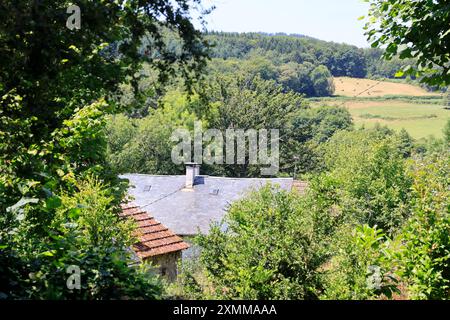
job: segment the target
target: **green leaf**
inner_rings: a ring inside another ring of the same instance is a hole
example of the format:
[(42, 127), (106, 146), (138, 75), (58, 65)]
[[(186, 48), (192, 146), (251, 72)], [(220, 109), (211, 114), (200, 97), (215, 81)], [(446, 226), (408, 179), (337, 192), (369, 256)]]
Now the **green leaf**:
[(68, 214), (69, 218), (74, 219), (78, 218), (81, 212), (81, 209), (79, 208), (73, 208), (71, 209), (70, 209)]
[(56, 250), (48, 250), (50, 251), (46, 251), (40, 254), (43, 256), (47, 256), (49, 257), (54, 256), (54, 255), (56, 252)]
[(46, 208), (49, 209), (53, 209), (57, 208), (61, 206), (62, 202), (60, 198), (56, 196), (54, 196), (47, 199), (46, 200)]
[(404, 72), (402, 70), (398, 71), (395, 75), (395, 77), (403, 77), (404, 76)]

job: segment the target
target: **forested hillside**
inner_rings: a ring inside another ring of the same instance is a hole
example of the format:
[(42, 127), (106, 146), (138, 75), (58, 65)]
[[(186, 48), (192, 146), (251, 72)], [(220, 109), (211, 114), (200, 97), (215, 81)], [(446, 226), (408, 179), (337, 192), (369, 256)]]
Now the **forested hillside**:
[(265, 79), (277, 80), (287, 90), (292, 90), (310, 96), (328, 96), (334, 93), (331, 77), (378, 78), (393, 78), (403, 65), (413, 62), (411, 61), (402, 61), (395, 57), (388, 61), (382, 59), (383, 50), (370, 48), (363, 49), (350, 45), (324, 41), (305, 36), (296, 35), (253, 33), (233, 33), (212, 32), (205, 34), (205, 39), (213, 45), (211, 53), (212, 59), (211, 68), (216, 71), (234, 73), (239, 71), (258, 73)]

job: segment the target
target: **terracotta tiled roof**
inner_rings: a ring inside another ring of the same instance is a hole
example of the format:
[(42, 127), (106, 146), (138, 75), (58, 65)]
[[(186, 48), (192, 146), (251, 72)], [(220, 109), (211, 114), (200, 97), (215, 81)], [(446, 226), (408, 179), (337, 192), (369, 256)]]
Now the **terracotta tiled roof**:
[(138, 206), (131, 204), (122, 205), (121, 217), (132, 218), (136, 221), (138, 226), (136, 231), (139, 242), (135, 244), (134, 249), (139, 258), (144, 259), (155, 256), (183, 250), (189, 248), (188, 244), (166, 227), (152, 217), (145, 211), (141, 210)]
[(302, 195), (306, 193), (306, 190), (308, 186), (308, 183), (303, 181), (295, 180), (292, 187), (293, 189), (298, 191)]

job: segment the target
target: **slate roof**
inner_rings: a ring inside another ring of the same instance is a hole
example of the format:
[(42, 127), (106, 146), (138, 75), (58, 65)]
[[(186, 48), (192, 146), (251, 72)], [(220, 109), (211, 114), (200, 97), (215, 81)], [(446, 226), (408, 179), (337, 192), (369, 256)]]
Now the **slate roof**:
[(260, 188), (268, 183), (276, 185), (285, 190), (291, 191), (293, 184), (293, 178), (258, 179), (232, 178), (204, 176), (197, 176), (193, 189), (185, 189), (185, 176), (162, 176), (139, 174), (126, 174), (119, 177), (130, 180), (131, 187), (128, 192), (134, 199), (133, 201), (143, 209), (149, 210), (155, 218), (179, 235), (197, 235), (199, 229), (201, 233), (207, 234), (211, 222), (219, 222), (223, 217), (229, 205), (233, 202), (241, 198), (249, 191)]
[(145, 211), (140, 209), (138, 206), (132, 204), (130, 205), (122, 205), (122, 209), (121, 216), (127, 218), (133, 218), (137, 223), (138, 227), (136, 231), (139, 241), (133, 248), (139, 258), (144, 259), (183, 250), (189, 248), (189, 246), (183, 239), (176, 235), (169, 229), (153, 218)]

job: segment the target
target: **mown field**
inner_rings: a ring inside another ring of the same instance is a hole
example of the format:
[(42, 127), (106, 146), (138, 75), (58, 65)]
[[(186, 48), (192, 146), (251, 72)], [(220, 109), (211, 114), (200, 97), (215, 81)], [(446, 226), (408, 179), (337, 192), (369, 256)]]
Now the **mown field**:
[(385, 81), (381, 82), (373, 80), (364, 79), (342, 78), (335, 78), (336, 96), (332, 98), (312, 99), (312, 106), (325, 105), (338, 105), (348, 108), (353, 117), (354, 121), (357, 126), (373, 127), (376, 124), (385, 125), (395, 130), (405, 129), (416, 139), (424, 138), (432, 135), (439, 138), (443, 135), (443, 129), (450, 116), (450, 111), (445, 109), (443, 105), (442, 96), (437, 93), (431, 93), (417, 86), (408, 84), (389, 82)]
[(405, 83), (387, 81), (383, 81), (367, 79), (363, 79), (344, 77), (334, 77), (335, 91), (335, 96), (344, 96), (353, 97), (357, 95), (360, 97), (379, 97), (392, 95), (415, 96), (419, 97), (428, 96), (440, 96), (440, 94), (426, 91), (426, 90), (418, 86)]

